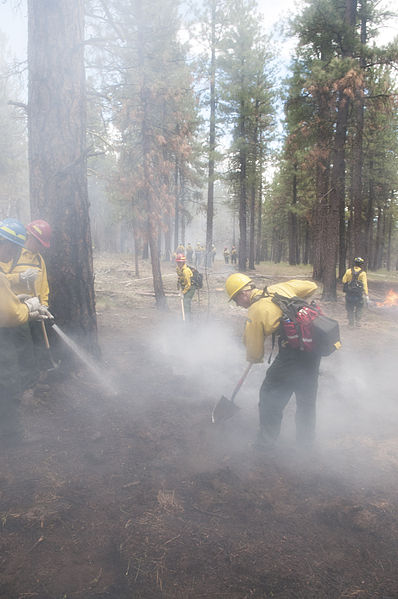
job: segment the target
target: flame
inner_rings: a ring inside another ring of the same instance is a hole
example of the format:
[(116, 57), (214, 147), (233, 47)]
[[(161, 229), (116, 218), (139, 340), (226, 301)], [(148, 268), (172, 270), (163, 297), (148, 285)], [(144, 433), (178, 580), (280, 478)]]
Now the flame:
[(398, 306), (398, 294), (396, 293), (391, 289), (387, 294), (386, 298), (385, 298), (384, 302), (376, 302), (376, 305), (380, 307), (381, 306), (390, 307), (394, 306)]

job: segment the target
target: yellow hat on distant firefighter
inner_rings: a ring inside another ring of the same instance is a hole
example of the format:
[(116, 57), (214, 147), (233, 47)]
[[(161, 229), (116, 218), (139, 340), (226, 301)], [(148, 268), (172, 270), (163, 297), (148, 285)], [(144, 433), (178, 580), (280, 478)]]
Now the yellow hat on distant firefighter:
[(242, 273), (234, 273), (229, 276), (226, 281), (225, 286), (227, 293), (229, 296), (230, 300), (233, 300), (236, 295), (248, 285), (254, 282), (246, 275)]

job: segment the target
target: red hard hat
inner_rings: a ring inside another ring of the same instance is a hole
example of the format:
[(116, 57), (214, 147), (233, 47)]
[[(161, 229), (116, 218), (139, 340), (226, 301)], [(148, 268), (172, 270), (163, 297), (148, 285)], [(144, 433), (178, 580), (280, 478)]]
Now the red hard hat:
[(176, 259), (177, 262), (185, 262), (186, 259), (185, 255), (181, 254), (177, 254)]
[(35, 220), (30, 223), (26, 226), (26, 230), (33, 236), (46, 248), (50, 248), (50, 241), (52, 233), (50, 225), (46, 221), (42, 220)]

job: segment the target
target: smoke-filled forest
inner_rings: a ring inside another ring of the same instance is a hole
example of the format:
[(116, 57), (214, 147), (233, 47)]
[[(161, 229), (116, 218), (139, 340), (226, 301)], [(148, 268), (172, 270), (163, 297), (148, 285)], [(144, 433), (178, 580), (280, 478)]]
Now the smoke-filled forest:
[[(269, 0), (3, 0), (0, 11), (0, 105), (0, 422), (0, 550), (0, 599), (223, 599), (392, 599), (398, 597), (397, 528), (398, 415), (395, 374), (398, 345), (398, 30), (393, 4), (377, 0), (304, 0), (281, 3), (279, 17)], [(281, 332), (283, 317), (259, 316), (290, 285), (302, 299), (312, 296), (313, 319), (331, 319), (340, 340), (317, 363), (313, 406), (308, 404), (310, 371), (303, 337), (313, 332), (294, 322), (300, 346), (282, 380), (298, 371), (281, 412), (281, 431), (264, 444), (266, 389), (288, 343)], [(311, 443), (297, 443), (303, 415), (315, 430)], [(262, 345), (259, 360), (251, 355), (250, 327), (257, 327), (254, 346)], [(348, 299), (352, 280), (361, 290), (355, 310)], [(18, 433), (12, 440), (7, 430), (11, 404)], [(29, 263), (33, 236), (39, 244), (39, 263)], [(17, 23), (27, 50), (15, 49)], [(223, 403), (232, 411), (225, 419), (214, 417)], [(35, 371), (35, 382), (23, 382)]]

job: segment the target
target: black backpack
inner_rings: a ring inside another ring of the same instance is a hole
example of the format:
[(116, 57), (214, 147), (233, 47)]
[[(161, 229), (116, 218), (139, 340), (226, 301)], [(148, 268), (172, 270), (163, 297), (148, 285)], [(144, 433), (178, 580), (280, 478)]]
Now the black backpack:
[(203, 274), (199, 272), (196, 268), (192, 266), (188, 266), (188, 267), (192, 272), (193, 275), (191, 279), (191, 284), (197, 289), (201, 289), (203, 286)]
[[(310, 304), (303, 299), (296, 296), (288, 298), (277, 293), (274, 293), (271, 299), (282, 311), (280, 323), (279, 333), (285, 344), (292, 348), (316, 354), (323, 357), (328, 356), (341, 346), (339, 329), (339, 325), (337, 321), (324, 315), (318, 305), (313, 300)], [(273, 334), (273, 347), (275, 338)]]
[(363, 294), (363, 285), (361, 281), (359, 281), (359, 275), (363, 272), (361, 268), (358, 272), (352, 267), (351, 269), (352, 277), (351, 281), (344, 283), (343, 288), (343, 292), (347, 294), (350, 298), (355, 299), (360, 299)]

